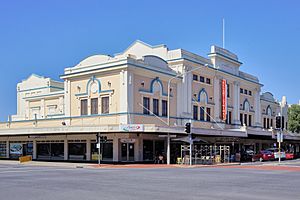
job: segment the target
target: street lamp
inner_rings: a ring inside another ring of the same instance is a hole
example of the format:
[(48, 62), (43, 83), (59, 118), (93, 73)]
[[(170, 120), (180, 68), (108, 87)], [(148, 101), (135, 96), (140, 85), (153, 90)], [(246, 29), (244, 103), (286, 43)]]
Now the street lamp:
[[(198, 67), (193, 69), (189, 71), (187, 71), (181, 74), (177, 74), (176, 76), (169, 79), (168, 82), (168, 94), (167, 92), (168, 97), (167, 100), (168, 98), (167, 104), (168, 102), (167, 111), (167, 122), (169, 130), (170, 130), (170, 89), (171, 81), (174, 79), (182, 77), (186, 74), (194, 71), (199, 69), (203, 67), (204, 66), (200, 66)], [(170, 132), (168, 132), (167, 143), (167, 163), (169, 166), (170, 162)], [(208, 67), (210, 65), (206, 64), (205, 63), (204, 67)]]

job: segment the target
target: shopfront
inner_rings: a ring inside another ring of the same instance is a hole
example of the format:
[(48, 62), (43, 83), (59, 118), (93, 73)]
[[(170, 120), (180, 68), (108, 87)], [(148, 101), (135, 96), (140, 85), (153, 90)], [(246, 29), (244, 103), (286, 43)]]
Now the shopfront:
[(37, 144), (37, 159), (40, 160), (64, 160), (64, 141), (62, 140), (58, 140), (54, 141), (38, 141)]
[(69, 140), (68, 143), (68, 154), (69, 152), (68, 159), (71, 160), (78, 160), (78, 161), (82, 160), (86, 160), (86, 140)]
[(31, 141), (13, 141), (8, 145), (10, 146), (9, 153), (9, 157), (13, 159), (17, 159), (22, 156), (26, 156), (28, 155), (32, 156), (33, 154), (33, 142)]
[[(112, 161), (113, 159), (113, 140), (109, 140), (105, 141), (101, 141), (100, 149), (101, 155), (101, 157), (100, 157), (102, 161)], [(97, 161), (99, 158), (99, 149), (97, 148), (97, 144), (96, 140), (92, 140), (91, 143), (91, 160), (93, 161)]]

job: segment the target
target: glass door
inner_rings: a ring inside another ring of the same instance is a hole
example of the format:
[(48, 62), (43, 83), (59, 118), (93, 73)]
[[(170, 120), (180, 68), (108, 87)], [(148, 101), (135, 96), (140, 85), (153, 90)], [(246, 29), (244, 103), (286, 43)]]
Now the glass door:
[(121, 143), (121, 161), (134, 161), (134, 143)]

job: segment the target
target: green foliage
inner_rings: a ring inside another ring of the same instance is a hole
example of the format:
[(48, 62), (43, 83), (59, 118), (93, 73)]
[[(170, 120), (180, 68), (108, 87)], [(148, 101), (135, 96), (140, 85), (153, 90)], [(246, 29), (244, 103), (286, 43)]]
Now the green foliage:
[(300, 105), (292, 105), (288, 110), (288, 130), (293, 132), (300, 133)]

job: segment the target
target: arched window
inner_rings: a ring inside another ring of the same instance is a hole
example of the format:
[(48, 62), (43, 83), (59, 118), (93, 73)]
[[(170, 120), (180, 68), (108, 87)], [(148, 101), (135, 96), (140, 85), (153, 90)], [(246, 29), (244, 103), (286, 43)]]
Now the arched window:
[(197, 100), (201, 103), (206, 105), (207, 103), (207, 94), (205, 90), (203, 89), (202, 89), (199, 94), (199, 99)]
[[(208, 96), (204, 88), (201, 90), (200, 91), (198, 97), (198, 102), (194, 102), (193, 109), (193, 118), (194, 120), (207, 121), (211, 121), (211, 116), (210, 118), (211, 112), (211, 108), (207, 106), (208, 102)], [(198, 116), (198, 113), (200, 113), (200, 116)], [(200, 103), (200, 107), (199, 109), (199, 105)]]
[(250, 104), (248, 100), (246, 98), (243, 104), (243, 109), (240, 113), (240, 118), (241, 126), (245, 125), (248, 126), (252, 126), (252, 116), (250, 110)]

